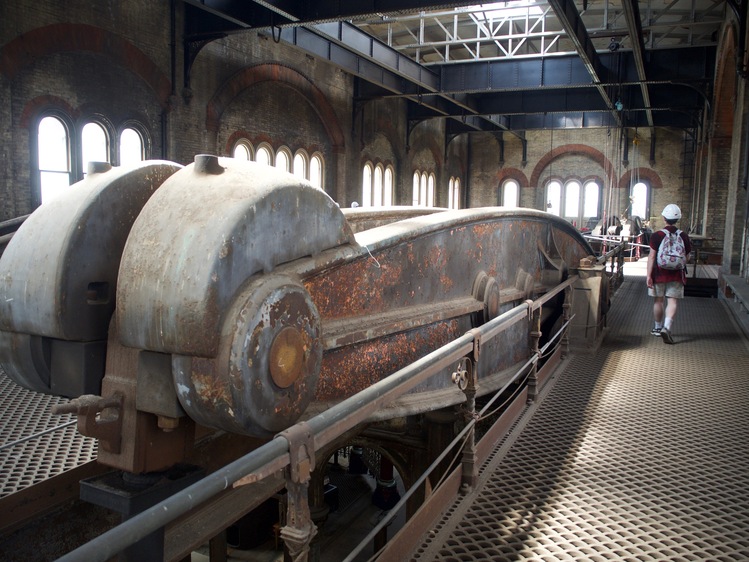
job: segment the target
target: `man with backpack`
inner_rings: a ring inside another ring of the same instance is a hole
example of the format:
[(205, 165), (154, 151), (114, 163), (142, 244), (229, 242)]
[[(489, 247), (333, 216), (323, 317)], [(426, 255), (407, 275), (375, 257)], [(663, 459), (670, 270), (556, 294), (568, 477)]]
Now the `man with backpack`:
[[(651, 234), (649, 245), (650, 249), (647, 266), (647, 280), (648, 294), (654, 298), (653, 314), (655, 323), (651, 335), (660, 336), (665, 343), (674, 344), (671, 332), (678, 305), (678, 299), (684, 298), (684, 288), (686, 284), (686, 267), (691, 251), (691, 242), (687, 234), (673, 226), (681, 217), (681, 210), (676, 204), (668, 204), (661, 213), (668, 226)], [(664, 311), (664, 299), (668, 302)]]

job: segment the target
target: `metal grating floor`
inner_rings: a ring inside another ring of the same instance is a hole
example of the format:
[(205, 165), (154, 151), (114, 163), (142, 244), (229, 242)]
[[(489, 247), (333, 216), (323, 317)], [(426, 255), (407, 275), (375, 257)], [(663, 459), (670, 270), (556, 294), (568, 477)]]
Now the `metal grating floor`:
[(649, 561), (749, 561), (749, 346), (721, 300), (688, 298), (681, 303), (673, 330), (676, 345), (668, 345), (650, 334), (653, 301), (647, 297), (643, 278), (628, 278), (613, 299), (606, 338), (597, 354), (572, 356), (544, 389), (541, 400), (532, 405), (482, 468), (481, 482), (475, 491), (453, 505), (411, 559), (421, 561)]
[(75, 416), (69, 414), (57, 416), (51, 414), (52, 405), (66, 403), (67, 399), (40, 394), (17, 386), (0, 368), (0, 499), (96, 458), (96, 440), (82, 436), (76, 431)]

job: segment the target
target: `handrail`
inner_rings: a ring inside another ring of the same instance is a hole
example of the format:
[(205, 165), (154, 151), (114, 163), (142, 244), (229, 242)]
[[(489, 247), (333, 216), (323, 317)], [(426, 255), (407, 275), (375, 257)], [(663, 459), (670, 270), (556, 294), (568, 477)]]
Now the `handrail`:
[[(321, 449), (355, 426), (365, 421), (385, 403), (404, 394), (417, 385), (473, 352), (476, 342), (482, 339), (490, 339), (538, 309), (545, 303), (578, 280), (575, 274), (534, 301), (528, 300), (414, 362), (389, 376), (304, 422), (313, 437), (315, 451)], [(104, 562), (204, 502), (233, 485), (258, 481), (290, 465), (289, 441), (278, 434), (274, 439), (155, 505), (147, 509), (58, 559), (61, 562)]]
[[(347, 556), (342, 562), (351, 562), (376, 535), (383, 527), (387, 526), (418, 488), (456, 445), (471, 431), (486, 412), (493, 404), (522, 374), (539, 361), (539, 354), (534, 354), (517, 370), (514, 376), (499, 389), (495, 391), (492, 397), (482, 408), (475, 417), (470, 418), (462, 429), (444, 449), (443, 451), (411, 486), (400, 499), (379, 521), (369, 533)], [(547, 350), (561, 335), (569, 327), (572, 317), (560, 327), (560, 328), (540, 350), (540, 355), (544, 354)]]

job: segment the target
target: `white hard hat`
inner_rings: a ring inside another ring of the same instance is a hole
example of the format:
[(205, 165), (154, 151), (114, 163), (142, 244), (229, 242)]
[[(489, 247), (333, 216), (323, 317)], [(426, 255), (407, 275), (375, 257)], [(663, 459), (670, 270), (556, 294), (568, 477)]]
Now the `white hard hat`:
[(669, 204), (663, 209), (662, 215), (665, 219), (670, 220), (677, 220), (681, 218), (682, 214), (680, 209), (677, 205), (673, 204)]

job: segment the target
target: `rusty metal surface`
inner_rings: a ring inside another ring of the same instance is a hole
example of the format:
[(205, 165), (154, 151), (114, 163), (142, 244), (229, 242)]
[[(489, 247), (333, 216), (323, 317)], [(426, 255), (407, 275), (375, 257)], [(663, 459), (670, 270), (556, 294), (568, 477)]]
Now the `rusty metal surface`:
[(216, 359), (173, 355), (173, 375), (180, 401), (189, 415), (200, 423), (238, 433), (262, 436), (270, 436), (287, 427), (300, 417), (313, 397), (318, 378), (322, 356), (319, 315), (308, 294), (301, 285), (286, 276), (273, 274), (256, 279), (241, 291), (225, 320), (220, 351)]
[[(342, 346), (343, 335), (338, 335), (334, 349), (326, 349), (316, 399), (323, 401), (339, 399), (360, 390), (526, 299), (545, 292), (550, 284), (560, 283), (568, 268), (577, 266), (580, 259), (590, 254), (591, 250), (569, 224), (544, 213), (529, 210), (470, 209), (440, 213), (395, 223), (358, 234), (357, 241), (364, 247), (361, 256), (305, 277), (305, 283), (323, 319), (324, 333), (331, 326), (351, 325), (353, 332), (378, 325), (379, 321), (397, 310), (401, 314), (391, 322), (391, 334), (380, 326), (377, 337)], [(483, 379), (528, 357), (527, 326), (521, 324), (481, 349), (489, 358), (479, 374)], [(462, 314), (404, 328), (409, 315), (416, 317), (433, 308), (446, 307), (464, 297), (473, 297), (481, 314)], [(417, 392), (447, 387), (451, 384), (448, 376), (434, 379)], [(347, 373), (344, 378), (335, 373)]]

